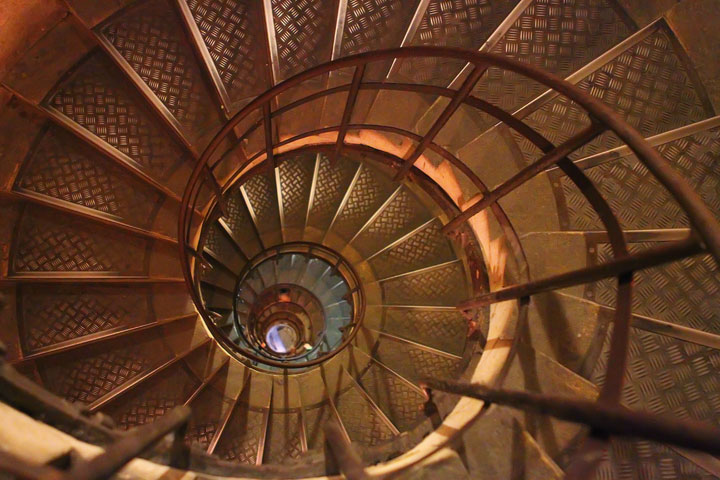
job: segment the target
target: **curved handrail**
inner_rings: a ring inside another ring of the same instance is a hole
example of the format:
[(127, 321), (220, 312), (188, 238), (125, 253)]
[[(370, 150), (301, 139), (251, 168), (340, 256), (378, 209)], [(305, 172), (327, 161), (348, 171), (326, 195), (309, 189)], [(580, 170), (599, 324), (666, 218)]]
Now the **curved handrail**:
[[(209, 159), (232, 130), (248, 113), (269, 102), (269, 100), (309, 79), (335, 70), (383, 60), (417, 57), (439, 57), (463, 60), (480, 68), (491, 66), (511, 71), (539, 82), (576, 102), (592, 115), (594, 119), (605, 125), (619, 136), (636, 155), (639, 159), (684, 208), (691, 222), (698, 232), (704, 244), (716, 260), (720, 263), (720, 224), (700, 197), (692, 188), (645, 140), (639, 132), (628, 124), (610, 108), (578, 87), (537, 67), (504, 56), (483, 52), (476, 52), (448, 47), (406, 47), (368, 52), (332, 61), (310, 69), (282, 82), (257, 97), (231, 118), (207, 146), (191, 176), (183, 198), (183, 207), (185, 207), (187, 194)], [(386, 84), (380, 83), (378, 89)]]
[[(434, 125), (430, 132), (423, 136), (395, 127), (349, 122), (355, 99), (359, 90), (396, 90), (424, 93), (451, 98), (451, 107), (465, 105), (485, 112), (526, 138), (548, 156), (575, 184), (598, 214), (606, 229), (615, 259), (630, 258), (620, 224), (605, 199), (580, 169), (567, 158), (568, 154), (593, 139), (596, 135), (588, 135), (568, 152), (564, 152), (522, 121), (506, 111), (470, 94), (474, 84), (490, 65), (528, 77), (565, 96), (585, 109), (597, 131), (612, 130), (670, 193), (685, 211), (694, 229), (694, 235), (704, 248), (720, 263), (720, 226), (713, 214), (693, 189), (644, 139), (638, 132), (602, 102), (575, 86), (536, 67), (497, 55), (443, 47), (407, 47), (398, 49), (368, 52), (340, 59), (315, 67), (284, 81), (257, 97), (231, 118), (209, 144), (192, 173), (182, 199), (178, 232), (183, 271), (192, 297), (201, 312), (202, 307), (194, 287), (187, 250), (192, 243), (192, 218), (198, 210), (200, 193), (208, 171), (215, 181), (215, 170), (233, 147), (218, 157), (219, 147), (235, 133), (234, 129), (254, 112), (262, 112), (262, 118), (251, 123), (247, 131), (239, 136), (238, 142), (264, 128), (265, 150), (260, 150), (249, 158), (244, 158), (233, 174), (213, 191), (221, 194), (252, 172), (260, 171), (264, 162), (274, 161), (275, 150), (279, 148), (293, 149), (293, 143), (325, 133), (338, 132), (335, 153), (345, 148), (355, 148), (345, 140), (345, 132), (352, 130), (382, 130), (401, 135), (419, 144), (407, 160), (394, 157), (394, 167), (401, 173), (412, 168), (415, 160), (427, 149), (436, 153), (457, 168), (473, 182), (484, 197), (491, 193), (465, 164), (433, 141), (433, 136), (442, 126)], [(440, 57), (465, 61), (476, 68), (459, 90), (425, 85), (384, 82), (362, 82), (362, 75), (368, 63), (418, 57)], [(617, 276), (619, 281), (607, 381), (599, 400), (613, 405), (619, 401), (627, 357), (631, 312), (631, 287), (632, 271), (611, 271), (608, 276)], [(341, 124), (317, 129), (277, 141), (272, 136), (272, 119), (308, 102), (347, 90), (349, 96)], [(352, 84), (322, 89), (271, 112), (270, 104), (275, 98), (311, 79), (348, 67), (355, 67)], [(501, 207), (494, 201), (488, 205), (506, 230), (513, 249), (520, 256), (524, 256), (519, 240)], [(330, 148), (334, 141), (319, 142), (311, 147)], [(455, 111), (447, 110), (440, 116), (446, 123)], [(212, 209), (215, 201), (206, 203), (205, 215)], [(465, 221), (479, 212), (464, 216)]]

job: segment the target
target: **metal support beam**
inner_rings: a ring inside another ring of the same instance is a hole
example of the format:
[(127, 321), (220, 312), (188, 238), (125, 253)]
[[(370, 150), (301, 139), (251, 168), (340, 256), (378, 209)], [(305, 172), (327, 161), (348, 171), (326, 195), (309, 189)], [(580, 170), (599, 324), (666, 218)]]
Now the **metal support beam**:
[(334, 166), (341, 152), (352, 115), (354, 107), (365, 70), (366, 64), (361, 64), (356, 67), (352, 80), (341, 122), (339, 129), (335, 150), (331, 156), (330, 161), (331, 165)]
[(266, 151), (266, 164), (269, 169), (277, 166), (274, 159), (273, 150), (272, 121), (271, 118), (271, 106), (269, 102), (266, 102), (263, 106), (263, 120)]
[(223, 194), (222, 188), (214, 175), (207, 165), (204, 164), (203, 171), (207, 180), (210, 185), (211, 189), (215, 195), (217, 203), (223, 216), (228, 218), (230, 210), (226, 201)]

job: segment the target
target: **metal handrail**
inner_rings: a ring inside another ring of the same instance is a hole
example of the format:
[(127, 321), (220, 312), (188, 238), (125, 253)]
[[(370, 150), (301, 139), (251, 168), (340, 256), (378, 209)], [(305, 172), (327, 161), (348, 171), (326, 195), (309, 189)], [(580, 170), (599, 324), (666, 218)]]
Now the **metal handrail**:
[[(221, 193), (263, 169), (277, 164), (277, 148), (286, 146), (293, 152), (292, 143), (318, 134), (337, 132), (337, 137), (330, 146), (322, 142), (301, 148), (329, 149), (332, 159), (343, 150), (363, 150), (362, 146), (346, 143), (345, 136), (349, 130), (384, 130), (414, 140), (418, 145), (405, 160), (384, 152), (371, 152), (385, 157), (401, 177), (414, 169), (413, 165), (426, 149), (435, 152), (455, 166), (475, 184), (485, 198), (481, 204), (457, 216), (450, 227), (455, 228), (486, 207), (491, 209), (507, 232), (515, 253), (523, 259), (524, 254), (516, 235), (497, 200), (549, 166), (557, 165), (580, 190), (604, 224), (617, 268), (607, 267), (604, 274), (618, 277), (618, 292), (606, 382), (598, 401), (611, 405), (619, 403), (628, 349), (631, 310), (632, 272), (636, 269), (708, 251), (720, 264), (720, 225), (698, 194), (643, 138), (638, 132), (599, 100), (566, 81), (535, 67), (499, 55), (441, 47), (408, 47), (397, 49), (369, 52), (340, 59), (310, 69), (277, 85), (259, 96), (229, 120), (207, 147), (191, 175), (182, 199), (178, 235), (184, 275), (193, 300), (206, 320), (207, 316), (193, 281), (192, 256), (187, 256), (186, 247), (192, 248), (194, 217), (198, 211), (203, 212), (200, 225), (216, 205), (214, 185), (210, 185), (211, 200), (205, 203), (200, 200), (207, 170), (219, 182)], [(685, 211), (694, 229), (690, 238), (669, 246), (678, 255), (669, 255), (664, 250), (645, 252), (640, 262), (637, 254), (628, 253), (622, 229), (608, 203), (581, 170), (566, 157), (603, 131), (614, 132), (668, 191)], [(456, 90), (426, 85), (385, 82), (362, 82), (367, 63), (419, 57), (438, 57), (462, 60), (474, 67), (473, 72), (483, 72), (490, 66), (519, 74), (542, 84), (587, 110), (592, 126), (559, 148), (512, 114), (470, 94), (480, 75), (472, 75)], [(546, 154), (541, 159), (497, 190), (490, 192), (465, 164), (432, 140), (461, 105), (479, 110), (493, 117), (528, 140)], [(428, 133), (424, 137), (400, 128), (359, 123), (349, 124), (357, 93), (363, 90), (405, 91), (431, 94), (450, 98), (450, 102)], [(344, 91), (349, 93), (340, 124), (320, 128), (282, 140), (273, 138), (273, 118), (313, 100)], [(242, 160), (233, 173), (220, 181), (215, 176), (234, 147), (219, 155), (219, 149), (242, 122), (251, 119), (246, 131), (239, 136), (238, 143), (263, 129), (265, 148)], [(355, 67), (351, 83), (314, 92), (273, 112), (271, 106), (277, 97), (314, 78), (348, 67)], [(527, 282), (513, 287), (517, 292), (512, 298), (524, 299), (535, 292), (528, 277)], [(475, 304), (466, 303), (464, 308), (501, 301), (504, 297), (491, 292)], [(574, 281), (594, 276), (592, 269), (605, 268), (601, 265), (575, 271)], [(544, 291), (556, 289), (566, 285), (550, 278), (543, 285)], [(261, 118), (254, 122), (249, 115), (259, 111)]]

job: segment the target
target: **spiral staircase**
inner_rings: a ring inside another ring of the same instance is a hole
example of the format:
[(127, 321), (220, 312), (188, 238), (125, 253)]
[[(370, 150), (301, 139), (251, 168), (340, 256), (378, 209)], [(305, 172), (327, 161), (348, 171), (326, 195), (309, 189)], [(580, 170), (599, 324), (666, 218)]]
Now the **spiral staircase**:
[[(327, 426), (335, 425), (372, 476), (417, 478), (571, 478), (720, 478), (720, 463), (707, 453), (636, 438), (600, 438), (582, 425), (426, 388), (433, 380), (470, 381), (515, 390), (590, 400), (720, 426), (720, 345), (716, 224), (720, 206), (720, 95), (712, 19), (720, 10), (712, 1), (653, 3), (607, 0), (265, 0), (7, 1), (8, 29), (1, 36), (0, 186), (3, 305), (0, 333), (8, 366), (112, 428), (126, 430), (152, 423), (182, 404), (193, 411), (183, 439), (192, 449), (191, 478), (309, 478), (344, 473)], [(87, 457), (97, 442), (40, 416), (33, 424), (1, 392), (4, 423), (28, 427), (0, 428), (0, 446), (28, 445), (27, 459), (46, 462), (72, 450)], [(131, 478), (170, 478), (160, 459), (133, 460), (125, 470)], [(592, 467), (578, 466), (591, 453)]]

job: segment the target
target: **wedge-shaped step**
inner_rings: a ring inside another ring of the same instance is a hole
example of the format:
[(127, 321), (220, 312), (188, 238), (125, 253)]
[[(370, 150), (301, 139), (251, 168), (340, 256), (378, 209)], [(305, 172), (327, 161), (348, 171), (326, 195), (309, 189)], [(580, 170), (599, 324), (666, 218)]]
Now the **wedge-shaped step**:
[(211, 375), (190, 400), (189, 405), (193, 411), (186, 438), (189, 443), (194, 444), (211, 453), (214, 451), (220, 436), (233, 412), (236, 403), (249, 376), (249, 371), (238, 362), (230, 361), (219, 369), (216, 373)]
[(271, 0), (273, 22), (269, 23), (274, 26), (274, 30), (270, 33), (276, 44), (277, 65), (275, 69), (276, 81), (284, 80), (302, 71), (330, 60), (332, 48), (333, 30), (335, 26), (336, 9), (330, 0), (312, 0), (301, 4), (279, 0)]
[(244, 385), (243, 390), (232, 412), (214, 450), (215, 454), (224, 459), (252, 465), (261, 464), (262, 460), (269, 415), (269, 410), (272, 393), (272, 380), (270, 376), (260, 373), (253, 373), (248, 382)]
[[(150, 230), (163, 200), (163, 195), (92, 149), (73, 136), (56, 126), (50, 126), (39, 134), (35, 149), (28, 156), (15, 183), (15, 190), (51, 198), (73, 206), (78, 206), (105, 217), (145, 229)], [(170, 229), (165, 229), (162, 233), (174, 236)]]
[(201, 241), (203, 252), (203, 262), (197, 262), (196, 267), (199, 271), (199, 277), (201, 281), (201, 286), (220, 289), (230, 293), (234, 292), (236, 286), (238, 273), (246, 261), (235, 245), (222, 232), (222, 228), (215, 225), (211, 227)]
[(133, 287), (107, 286), (82, 286), (64, 285), (50, 289), (45, 286), (26, 285), (19, 287), (17, 295), (19, 305), (18, 312), (18, 321), (25, 335), (21, 338), (23, 351), (29, 353), (83, 339), (88, 339), (103, 333), (118, 331), (142, 324), (149, 323), (154, 319), (150, 307), (151, 287), (140, 285)]
[[(636, 27), (608, 0), (587, 4), (564, 0), (552, 5), (545, 1), (534, 0), (530, 4), (493, 48), (492, 53), (501, 54), (561, 76), (567, 76), (630, 35)], [(506, 110), (513, 111), (546, 90), (545, 86), (524, 77), (496, 67), (491, 67), (474, 89), (473, 95), (486, 100)]]
[(264, 22), (261, 3), (244, 3), (231, 0), (216, 1), (206, 0), (182, 0), (185, 1), (202, 37), (208, 52), (231, 102), (236, 104), (240, 100), (255, 96), (268, 88), (267, 76), (258, 72), (256, 65), (268, 64), (265, 42), (265, 32), (262, 26)]
[(590, 375), (598, 358), (607, 325), (612, 321), (612, 312), (597, 305), (573, 296), (555, 292), (532, 295), (526, 331), (527, 343), (537, 351), (555, 360), (565, 367), (586, 377)]
[(232, 400), (226, 397), (213, 386), (209, 386), (202, 391), (194, 400), (190, 405), (193, 413), (186, 437), (186, 441), (192, 445), (195, 445), (204, 450), (208, 449), (219, 428), (220, 423), (229, 410), (233, 406)]
[(89, 404), (107, 396), (127, 382), (149, 371), (154, 367), (172, 358), (172, 353), (163, 340), (160, 331), (154, 330), (150, 332), (142, 332), (131, 337), (107, 342), (59, 355), (47, 360), (41, 359), (37, 364), (45, 388), (70, 401)]
[[(128, 429), (151, 423), (167, 413), (175, 407), (184, 403), (201, 382), (185, 363), (181, 362), (161, 372), (130, 393), (119, 398), (103, 409), (116, 423), (121, 429)], [(207, 356), (206, 352), (197, 352), (193, 354), (203, 359)]]
[[(49, 98), (48, 104), (126, 156), (131, 163), (159, 180), (166, 180), (181, 161), (186, 158), (181, 148), (170, 139), (165, 128), (161, 126), (160, 120), (155, 116), (127, 83), (122, 81), (122, 73), (100, 53), (92, 54), (76, 68)], [(182, 189), (180, 184), (178, 191)]]
[(212, 283), (202, 282), (200, 288), (205, 305), (209, 310), (221, 313), (231, 312), (234, 308), (235, 298), (233, 291), (222, 288)]
[(398, 433), (397, 429), (372, 399), (355, 381), (344, 369), (338, 376), (328, 376), (327, 380), (329, 393), (331, 397), (331, 404), (336, 411), (341, 422), (341, 426), (352, 442), (370, 446), (379, 444), (390, 439)]
[(324, 276), (328, 275), (331, 269), (329, 268), (328, 264), (316, 258), (312, 258), (305, 262), (305, 267), (302, 271), (300, 278), (299, 276), (298, 284), (312, 292), (316, 291), (319, 284), (322, 280)]
[(218, 221), (206, 230), (200, 244), (204, 257), (213, 265), (226, 270), (227, 273), (238, 275), (246, 264), (247, 260), (243, 252), (230, 236), (220, 221)]
[(378, 278), (384, 278), (426, 268), (441, 263), (453, 261), (456, 257), (449, 240), (441, 231), (442, 225), (440, 221), (435, 219), (419, 227), (406, 236), (395, 242), (391, 243), (372, 255), (368, 260)]
[[(446, 4), (439, 0), (429, 0), (421, 20), (409, 44), (413, 46), (445, 46), (473, 50), (479, 49), (517, 3), (517, 0), (505, 0), (484, 4), (458, 3)], [(461, 70), (465, 62), (450, 59), (430, 58), (403, 60), (397, 67), (398, 77), (411, 80), (415, 83), (429, 84), (446, 87)]]
[(297, 284), (303, 276), (308, 265), (308, 256), (303, 254), (297, 253), (299, 254), (283, 255), (278, 262), (278, 277), (277, 281), (280, 283), (290, 283)]
[[(685, 53), (681, 51), (672, 31), (661, 20), (647, 30), (648, 35), (578, 83), (579, 88), (602, 101), (616, 112), (645, 136), (650, 136), (710, 117), (714, 113), (703, 87), (693, 80), (694, 75), (683, 59)], [(589, 121), (583, 109), (565, 97), (560, 96), (544, 104), (525, 119), (526, 123), (556, 144), (563, 142), (588, 125)], [(589, 155), (615, 147), (622, 143), (614, 134), (606, 133), (576, 152), (575, 156)], [(534, 159), (537, 155), (527, 140), (522, 140), (520, 144), (528, 160)]]
[(303, 239), (303, 233), (307, 219), (311, 196), (313, 192), (313, 182), (315, 177), (316, 165), (318, 161), (318, 155), (305, 154), (287, 159), (280, 164), (277, 169), (278, 184), (281, 200), (281, 220), (285, 241), (299, 241)]
[(384, 414), (398, 430), (403, 431), (409, 430), (425, 419), (424, 412), (424, 406), (427, 399), (422, 390), (410, 381), (405, 379), (385, 365), (376, 360), (372, 359), (365, 353), (358, 349), (354, 349), (352, 353), (351, 373), (361, 387)]
[(391, 179), (364, 163), (360, 168), (359, 174), (355, 178), (330, 228), (334, 233), (346, 242), (350, 241), (354, 236), (378, 210), (390, 196), (396, 188)]
[(718, 477), (711, 473), (717, 473), (713, 466), (715, 457), (703, 458), (700, 462), (691, 456), (696, 453), (686, 450), (680, 451), (657, 443), (639, 440), (611, 438), (606, 460), (597, 467), (596, 478), (639, 478), (644, 475), (648, 478), (694, 478), (711, 480)]
[[(578, 163), (608, 201), (623, 229), (652, 229), (684, 227), (689, 224), (686, 215), (665, 188), (661, 186), (634, 155), (624, 149), (605, 152), (579, 160)], [(720, 178), (715, 166), (720, 152), (720, 129), (716, 127), (696, 129), (704, 123), (690, 125), (694, 132), (669, 141), (657, 143), (656, 149), (693, 187), (714, 212), (720, 211), (720, 204), (715, 196)], [(560, 184), (568, 206), (569, 228), (575, 230), (601, 230), (602, 225), (592, 208), (576, 188), (572, 187), (563, 177)], [(709, 122), (716, 125), (717, 116)]]
[(468, 322), (459, 311), (448, 309), (418, 308), (384, 307), (369, 306), (366, 310), (364, 322), (364, 326), (421, 344), (442, 351), (458, 356), (462, 356), (464, 352), (468, 333)]
[(356, 336), (356, 343), (359, 348), (404, 378), (416, 384), (424, 378), (448, 378), (458, 374), (463, 362), (461, 357), (437, 350), (397, 337), (363, 328)]
[[(720, 334), (720, 329), (717, 324), (717, 294), (720, 289), (720, 273), (713, 259), (708, 255), (704, 255), (669, 263), (658, 267), (646, 269), (635, 273), (633, 279), (633, 313), (657, 319), (714, 334)], [(591, 295), (595, 302), (614, 308), (617, 286), (609, 278), (592, 285), (586, 294)], [(603, 242), (594, 245), (597, 256), (593, 263), (608, 262), (612, 257), (610, 245)], [(627, 246), (631, 253), (641, 252), (647, 248), (662, 245), (662, 242), (632, 242)]]
[(318, 241), (322, 239), (326, 231), (330, 226), (359, 168), (358, 164), (343, 157), (338, 158), (337, 164), (331, 166), (328, 158), (320, 153), (318, 160), (314, 182), (315, 186), (308, 212), (305, 236), (305, 241)]
[[(705, 422), (716, 426), (720, 425), (718, 414), (720, 410), (712, 395), (698, 394), (719, 381), (715, 366), (720, 358), (720, 350), (632, 327), (630, 334), (629, 354), (621, 403), (634, 410), (644, 410), (655, 414), (668, 415)], [(608, 340), (591, 379), (600, 386), (605, 384), (608, 353)]]
[(411, 192), (407, 187), (402, 187), (397, 190), (353, 239), (351, 243), (365, 258), (377, 252), (387, 245), (393, 243), (427, 222), (430, 218), (431, 214), (416, 195)]
[[(28, 206), (23, 215), (12, 252), (13, 260), (11, 270), (14, 274), (51, 274), (59, 272), (88, 275), (97, 274), (110, 274), (116, 276), (135, 276), (148, 274), (148, 258), (153, 242), (144, 238), (119, 231), (115, 228), (94, 223), (71, 215), (48, 211), (36, 206)], [(168, 261), (175, 261), (177, 254), (173, 255), (171, 245), (167, 246), (157, 253), (165, 255)]]
[(272, 411), (269, 419), (263, 459), (263, 464), (279, 464), (297, 461), (307, 449), (303, 420), (300, 388), (304, 388), (295, 379), (286, 375), (282, 377), (274, 377)]
[(420, 2), (416, 0), (403, 0), (387, 3), (374, 3), (348, 2), (346, 8), (346, 15), (344, 19), (344, 27), (342, 39), (341, 56), (347, 56), (371, 50), (376, 50), (395, 47), (399, 46), (407, 29), (408, 25)]
[[(187, 293), (179, 283), (175, 285), (158, 284), (154, 285), (68, 285), (58, 284), (22, 285), (17, 287), (17, 321), (20, 328), (20, 344), (23, 354), (19, 362), (26, 362), (52, 356), (121, 338), (128, 338), (143, 331), (147, 332), (174, 323), (193, 322), (197, 317), (197, 313), (191, 310)], [(167, 298), (171, 303), (164, 303)]]
[(469, 294), (465, 270), (461, 261), (457, 260), (451, 262), (404, 274), (386, 279), (379, 282), (383, 293), (383, 301), (385, 305), (417, 306), (444, 306), (453, 307), (467, 298)]
[[(526, 254), (529, 268), (534, 278), (540, 279), (587, 267), (588, 264), (589, 237), (577, 232), (552, 231), (532, 233), (523, 236), (521, 241)], [(576, 285), (562, 290), (563, 293), (567, 293), (582, 297), (585, 285)], [(558, 258), (562, 258), (561, 262), (553, 260)]]
[(325, 441), (324, 426), (332, 419), (333, 421), (336, 417), (330, 405), (326, 402), (306, 407), (305, 406), (304, 412), (307, 435), (308, 447), (308, 451), (314, 451), (323, 450)]
[[(509, 127), (501, 124), (479, 135), (472, 141), (462, 146), (458, 151), (458, 157), (490, 188), (495, 188), (515, 176), (526, 162)], [(560, 230), (560, 219), (565, 217), (558, 211), (557, 193), (548, 174), (541, 173), (521, 185), (502, 198), (498, 202), (512, 223), (515, 230), (521, 235), (526, 232), (543, 232)], [(480, 192), (473, 188), (465, 199), (469, 200)], [(532, 198), (532, 208), (528, 208), (528, 198)]]
[(268, 435), (263, 459), (263, 463), (275, 464), (291, 462), (301, 458), (303, 451), (303, 447), (301, 438), (302, 434), (302, 425), (300, 412), (298, 410), (284, 413), (280, 412), (273, 412), (270, 417), (268, 427)]
[(495, 478), (534, 480), (555, 479), (563, 479), (563, 472), (542, 449), (516, 418), (517, 412), (505, 407), (493, 406), (463, 435), (463, 444), (467, 455), (468, 469), (472, 478), (490, 479)]
[[(152, 92), (191, 139), (196, 140), (215, 129), (220, 124), (220, 117), (206, 86), (200, 67), (197, 63), (191, 46), (186, 38), (184, 27), (172, 6), (165, 0), (151, 0), (126, 9), (119, 15), (114, 16), (99, 27), (100, 34), (114, 49), (118, 57), (124, 59), (127, 65)], [(172, 71), (174, 75), (167, 75), (166, 71)]]
[[(593, 383), (559, 364), (554, 360), (536, 351), (529, 346), (520, 345), (503, 384), (503, 388), (564, 396), (589, 400), (594, 400), (597, 396), (597, 387)], [(515, 410), (515, 417), (534, 438), (540, 446), (551, 458), (555, 458), (574, 441), (583, 428), (579, 425), (536, 414), (526, 414)]]
[(338, 302), (348, 293), (348, 287), (343, 278), (339, 273), (332, 271), (328, 271), (328, 273), (322, 276), (315, 285), (315, 290), (319, 295), (318, 297), (321, 302), (326, 305)]
[(239, 290), (239, 295), (242, 299), (247, 309), (249, 309), (252, 304), (256, 299), (260, 292), (262, 292), (266, 287), (262, 279), (257, 271), (253, 271), (244, 281)]
[(228, 292), (234, 292), (234, 290), (237, 279), (234, 275), (224, 268), (218, 262), (210, 261), (210, 268), (203, 268), (200, 276), (202, 284), (209, 284), (215, 287), (219, 287)]
[(283, 242), (276, 185), (276, 181), (273, 174), (260, 174), (252, 177), (246, 183), (242, 185), (240, 189), (245, 199), (248, 210), (256, 228), (259, 233), (262, 243), (266, 248)]
[(247, 205), (240, 189), (234, 189), (225, 195), (225, 201), (228, 208), (228, 215), (220, 219), (219, 223), (235, 241), (242, 251), (246, 258), (252, 258), (263, 250), (263, 246), (252, 218), (248, 210)]
[(266, 261), (258, 266), (255, 271), (258, 278), (263, 287), (266, 288), (277, 283), (277, 265), (275, 261)]

